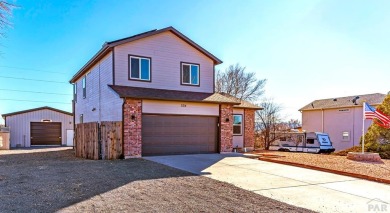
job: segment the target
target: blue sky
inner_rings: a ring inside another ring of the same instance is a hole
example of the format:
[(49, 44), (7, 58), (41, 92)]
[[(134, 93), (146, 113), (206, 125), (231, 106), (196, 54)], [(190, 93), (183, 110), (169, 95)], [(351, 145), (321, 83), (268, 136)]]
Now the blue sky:
[[(390, 1), (334, 0), (312, 0), (302, 1), (277, 0), (259, 1), (156, 1), (148, 0), (140, 1), (118, 0), (73, 1), (47, 0), (15, 0), (20, 9), (15, 9), (12, 17), (13, 27), (7, 30), (7, 38), (0, 38), (0, 114), (47, 105), (71, 112), (72, 87), (67, 82), (100, 48), (104, 42), (118, 39), (153, 29), (158, 29), (170, 26), (174, 27), (225, 62), (215, 68), (222, 70), (232, 64), (239, 63), (247, 68), (247, 71), (256, 72), (258, 78), (268, 78), (265, 96), (272, 98), (283, 107), (282, 113), (285, 119), (293, 118), (301, 119), (298, 109), (316, 99), (373, 93), (387, 93), (390, 89), (390, 12)], [(8, 90), (21, 90), (56, 94), (30, 93)], [(45, 80), (33, 81), (6, 78), (8, 77)], [(17, 101), (13, 100), (43, 101), (52, 103)]]

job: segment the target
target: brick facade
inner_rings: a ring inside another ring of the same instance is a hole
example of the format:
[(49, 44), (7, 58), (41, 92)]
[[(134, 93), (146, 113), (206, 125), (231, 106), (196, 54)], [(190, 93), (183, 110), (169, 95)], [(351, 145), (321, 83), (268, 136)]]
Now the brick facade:
[(221, 153), (226, 152), (232, 152), (233, 140), (233, 106), (231, 105), (225, 104), (221, 104), (220, 107), (220, 151)]
[(255, 137), (255, 120), (254, 122), (255, 116), (255, 110), (251, 109), (244, 109), (244, 147), (247, 148), (247, 151), (251, 151), (254, 149)]
[(134, 158), (141, 157), (142, 151), (142, 101), (139, 99), (126, 99), (123, 108), (123, 120), (124, 124), (123, 126), (124, 130), (123, 134), (124, 148), (124, 154), (125, 158)]

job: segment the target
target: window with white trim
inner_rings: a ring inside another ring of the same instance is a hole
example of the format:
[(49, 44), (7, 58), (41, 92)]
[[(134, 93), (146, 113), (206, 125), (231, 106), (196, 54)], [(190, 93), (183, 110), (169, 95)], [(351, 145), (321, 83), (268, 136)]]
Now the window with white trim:
[(74, 91), (74, 102), (77, 102), (77, 83), (74, 83), (73, 87)]
[(86, 98), (86, 76), (84, 76), (84, 77), (82, 80), (83, 96), (83, 98)]
[(186, 85), (199, 86), (199, 75), (200, 71), (199, 67), (200, 67), (198, 64), (184, 63), (182, 61), (181, 66), (181, 84)]
[(132, 80), (150, 81), (151, 71), (151, 58), (146, 57), (136, 56), (129, 55), (129, 79)]
[(236, 114), (238, 115), (233, 115), (233, 135), (242, 135), (242, 123), (243, 117), (244, 116)]

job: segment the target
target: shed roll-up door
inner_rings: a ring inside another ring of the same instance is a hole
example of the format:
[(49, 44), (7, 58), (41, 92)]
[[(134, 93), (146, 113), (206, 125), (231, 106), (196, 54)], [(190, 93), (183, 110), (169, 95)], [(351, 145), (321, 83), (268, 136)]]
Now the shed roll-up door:
[(217, 125), (218, 117), (204, 116), (187, 116), (165, 115), (142, 115), (142, 155), (184, 154), (203, 153), (213, 153), (217, 152), (217, 135), (218, 129)]
[(30, 127), (31, 141), (31, 145), (61, 145), (61, 122), (31, 122)]

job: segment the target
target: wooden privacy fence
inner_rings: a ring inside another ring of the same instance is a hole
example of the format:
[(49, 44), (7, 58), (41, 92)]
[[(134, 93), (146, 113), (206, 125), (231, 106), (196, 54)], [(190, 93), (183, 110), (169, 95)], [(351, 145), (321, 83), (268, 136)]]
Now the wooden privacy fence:
[(122, 122), (102, 122), (100, 130), (101, 130), (101, 137), (102, 159), (109, 159), (109, 160), (122, 158), (122, 145), (123, 147), (122, 138)]
[(76, 157), (81, 157), (83, 158), (96, 160), (101, 159), (117, 159), (122, 158), (122, 122), (117, 122), (105, 121), (100, 124), (96, 122), (77, 124), (75, 134), (75, 143)]

